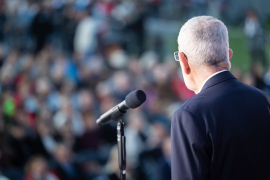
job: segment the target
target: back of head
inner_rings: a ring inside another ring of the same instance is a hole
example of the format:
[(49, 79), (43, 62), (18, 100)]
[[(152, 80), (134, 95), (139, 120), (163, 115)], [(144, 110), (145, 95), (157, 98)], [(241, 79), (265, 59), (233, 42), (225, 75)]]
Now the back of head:
[(200, 17), (195, 17), (187, 21), (181, 29), (178, 38), (179, 50), (187, 55), (189, 62), (194, 65), (194, 67), (208, 66), (219, 67), (220, 62), (228, 62), (230, 66), (229, 57), (229, 51), (228, 32), (226, 27), (223, 22), (213, 17), (209, 16), (198, 16)]

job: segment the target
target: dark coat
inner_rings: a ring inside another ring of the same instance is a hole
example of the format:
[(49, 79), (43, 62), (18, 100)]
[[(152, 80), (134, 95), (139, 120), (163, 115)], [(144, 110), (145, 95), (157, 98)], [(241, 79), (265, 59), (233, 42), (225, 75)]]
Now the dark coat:
[(202, 91), (181, 106), (174, 114), (172, 120), (171, 136), (172, 140), (172, 180), (270, 180), (270, 95), (258, 89), (242, 83), (235, 78), (229, 71), (225, 71), (210, 78), (203, 87)]

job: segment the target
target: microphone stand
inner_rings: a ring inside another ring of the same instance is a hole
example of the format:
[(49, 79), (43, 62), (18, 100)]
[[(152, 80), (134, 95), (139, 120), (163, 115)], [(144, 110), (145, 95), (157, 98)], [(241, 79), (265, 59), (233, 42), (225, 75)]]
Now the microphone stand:
[(118, 158), (120, 173), (120, 180), (126, 180), (126, 138), (124, 134), (124, 128), (123, 115), (118, 122), (117, 125), (117, 133), (118, 151)]
[(117, 135), (118, 153), (118, 157), (120, 173), (120, 180), (126, 180), (126, 138), (124, 134), (124, 126), (123, 117), (125, 113), (126, 113), (129, 108), (134, 109), (138, 107), (143, 103), (145, 102), (146, 98), (146, 94), (141, 90), (135, 90), (127, 95), (124, 101), (120, 103), (105, 113), (101, 115), (99, 119), (95, 122), (99, 125), (103, 125), (108, 123), (111, 121), (116, 121), (117, 123)]

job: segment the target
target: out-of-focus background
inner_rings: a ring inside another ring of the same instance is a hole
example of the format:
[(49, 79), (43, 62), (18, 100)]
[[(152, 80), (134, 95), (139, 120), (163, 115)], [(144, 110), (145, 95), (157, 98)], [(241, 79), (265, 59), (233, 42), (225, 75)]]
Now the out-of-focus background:
[(269, 92), (270, 88), (270, 69), (268, 69), (270, 53), (269, 33), (270, 29), (270, 0), (264, 0), (0, 0), (0, 162), (0, 180), (119, 180), (118, 159), (116, 141), (116, 122), (98, 128), (95, 122), (99, 116), (123, 100), (130, 91), (140, 88), (146, 92), (147, 100), (140, 108), (130, 111), (125, 118), (125, 129), (127, 141), (127, 179), (132, 180), (170, 180), (170, 119), (173, 112), (194, 95), (184, 84), (178, 62), (173, 59), (173, 52), (177, 50), (177, 36), (182, 24), (191, 17), (208, 14), (218, 18), (227, 25), (229, 32), (230, 47), (235, 52), (232, 61), (232, 73), (243, 82)]

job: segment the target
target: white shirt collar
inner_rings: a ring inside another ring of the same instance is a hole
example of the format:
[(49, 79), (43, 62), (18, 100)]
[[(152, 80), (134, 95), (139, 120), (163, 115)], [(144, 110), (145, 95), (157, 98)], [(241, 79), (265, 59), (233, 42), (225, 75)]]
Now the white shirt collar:
[(205, 80), (201, 86), (200, 91), (198, 93), (200, 92), (207, 81), (212, 77), (222, 72), (227, 71), (228, 70), (222, 70), (220, 71), (219, 71), (211, 75)]

